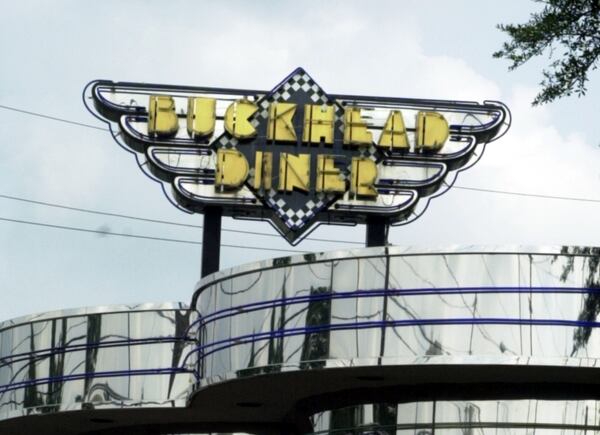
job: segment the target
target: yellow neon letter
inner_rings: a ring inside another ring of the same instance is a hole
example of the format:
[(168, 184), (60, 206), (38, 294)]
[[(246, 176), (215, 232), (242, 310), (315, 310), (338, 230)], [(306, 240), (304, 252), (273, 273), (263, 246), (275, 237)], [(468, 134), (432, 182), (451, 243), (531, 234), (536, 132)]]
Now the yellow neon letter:
[(178, 118), (176, 113), (174, 100), (171, 96), (153, 95), (149, 97), (149, 107), (148, 132), (150, 135), (165, 136), (172, 136), (178, 131), (179, 125)]
[(442, 148), (449, 135), (449, 128), (448, 123), (442, 114), (435, 112), (419, 112), (417, 116), (417, 141), (416, 148), (419, 149), (436, 152)]
[(333, 144), (334, 130), (334, 120), (335, 118), (334, 107), (330, 105), (305, 105), (304, 125), (303, 136), (303, 142), (316, 143), (322, 142), (326, 144)]
[(255, 159), (254, 180), (253, 185), (254, 189), (258, 190), (262, 187), (267, 190), (272, 189), (272, 153), (268, 152), (256, 151), (255, 155)]
[(403, 117), (401, 112), (397, 110), (390, 111), (390, 113), (386, 122), (383, 130), (379, 139), (378, 146), (390, 149), (391, 151), (398, 149), (398, 150), (407, 151), (409, 150), (409, 144)]
[(242, 186), (248, 175), (249, 166), (247, 161), (243, 154), (236, 150), (232, 149), (218, 149), (217, 154), (217, 160), (215, 180), (215, 186), (224, 189), (236, 189)]
[(361, 109), (357, 107), (347, 107), (344, 114), (344, 144), (349, 145), (372, 145), (372, 134), (367, 129), (367, 125), (361, 116)]
[(279, 178), (279, 191), (294, 191), (294, 188), (304, 191), (308, 191), (310, 186), (310, 154), (304, 154), (294, 155), (287, 153), (281, 153), (280, 159)]
[(211, 98), (191, 97), (188, 100), (187, 123), (187, 130), (190, 137), (197, 138), (206, 137), (212, 135), (214, 130), (216, 117), (215, 112), (216, 104), (216, 100)]
[(373, 186), (377, 177), (377, 169), (374, 161), (365, 157), (355, 157), (352, 159), (350, 191), (352, 195), (360, 196), (373, 197), (377, 197), (377, 191)]
[(254, 137), (256, 134), (256, 130), (252, 124), (248, 120), (252, 115), (258, 111), (257, 105), (248, 100), (242, 99), (234, 102), (226, 109), (224, 126), (226, 131), (236, 138), (241, 139), (246, 139)]
[(328, 155), (318, 155), (317, 160), (317, 169), (316, 192), (345, 192), (346, 188), (346, 183), (340, 176), (340, 170), (334, 166), (334, 156)]
[(267, 133), (267, 139), (269, 140), (294, 142), (297, 140), (295, 131), (293, 126), (292, 121), (296, 108), (296, 104), (288, 103), (272, 103), (269, 108), (269, 117)]

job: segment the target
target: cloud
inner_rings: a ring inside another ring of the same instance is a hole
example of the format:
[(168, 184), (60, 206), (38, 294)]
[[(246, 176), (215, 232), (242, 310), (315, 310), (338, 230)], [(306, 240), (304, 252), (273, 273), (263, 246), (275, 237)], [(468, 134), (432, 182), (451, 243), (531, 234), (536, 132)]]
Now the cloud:
[[(513, 127), (506, 137), (490, 146), (480, 163), (460, 176), (457, 184), (550, 194), (598, 197), (600, 149), (562, 120), (570, 118), (552, 106), (534, 109), (528, 104), (537, 90), (510, 81), (492, 80), (482, 71), (480, 58), (446, 54), (461, 46), (447, 30), (459, 19), (464, 27), (468, 7), (449, 7), (433, 24), (430, 10), (423, 11), (422, 2), (379, 2), (366, 8), (364, 2), (171, 2), (167, 8), (162, 2), (129, 2), (107, 1), (99, 3), (63, 2), (48, 6), (42, 2), (14, 2), (3, 11), (4, 25), (0, 30), (0, 50), (4, 53), (0, 92), (2, 103), (102, 126), (85, 111), (79, 96), (86, 82), (95, 78), (260, 89), (270, 89), (297, 66), (304, 66), (325, 90), (333, 93), (475, 100), (504, 99), (513, 111)], [(24, 294), (36, 299), (36, 311), (65, 305), (187, 298), (199, 269), (199, 249), (174, 245), (75, 235), (0, 224), (2, 246), (0, 291), (19, 290), (0, 307), (0, 319), (33, 310)], [(0, 152), (1, 192), (17, 192), (24, 196), (74, 205), (201, 224), (201, 217), (183, 215), (166, 202), (158, 186), (142, 175), (131, 156), (114, 144), (108, 133), (4, 112)], [(425, 216), (415, 223), (392, 231), (392, 241), (402, 244), (439, 245), (458, 243), (559, 243), (600, 244), (597, 228), (598, 205), (518, 198), (454, 190), (433, 201)], [(93, 218), (73, 213), (53, 214), (46, 208), (27, 208), (3, 201), (3, 215), (26, 216), (96, 228), (102, 224), (119, 231), (131, 224), (131, 232), (199, 240), (200, 231)], [(224, 248), (223, 264), (227, 266), (282, 254), (278, 253)], [(314, 236), (364, 240), (364, 228), (320, 228)], [(286, 243), (275, 238), (244, 238), (245, 244), (286, 249)], [(223, 226), (270, 232), (269, 225), (226, 220)], [(305, 242), (298, 249), (325, 250), (336, 245)], [(50, 301), (42, 296), (49, 286), (61, 296)], [(223, 242), (241, 242), (224, 232)], [(487, 7), (490, 15), (500, 10)], [(487, 38), (487, 33), (470, 37)]]
[[(530, 102), (537, 89), (516, 84), (510, 88), (504, 100), (511, 109), (513, 117), (513, 126), (505, 137), (488, 145), (485, 155), (476, 166), (460, 174), (456, 185), (546, 195), (600, 199), (600, 151), (585, 140), (582, 134), (570, 132), (563, 125), (555, 124), (551, 106), (531, 108)], [(393, 231), (393, 241), (404, 244), (471, 244), (558, 245), (600, 245), (600, 234), (597, 229), (598, 204), (581, 202), (465, 191), (452, 189), (443, 196), (433, 200), (425, 216), (413, 224)]]
[(599, 150), (586, 141), (581, 133), (567, 131), (568, 125), (555, 124), (549, 106), (533, 107), (529, 104), (536, 92), (535, 88), (517, 85), (512, 88), (507, 100), (513, 115), (513, 122), (511, 130), (500, 142), (491, 144), (485, 157), (478, 169), (488, 171), (488, 181), (494, 188), (517, 189), (551, 195), (596, 197), (600, 187), (600, 180), (598, 180), (600, 156)]

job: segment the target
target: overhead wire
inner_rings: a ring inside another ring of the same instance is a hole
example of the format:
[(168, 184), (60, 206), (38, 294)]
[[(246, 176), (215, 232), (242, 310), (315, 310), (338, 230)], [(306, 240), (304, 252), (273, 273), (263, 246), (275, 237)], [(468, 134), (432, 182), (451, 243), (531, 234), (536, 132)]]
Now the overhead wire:
[[(57, 208), (86, 213), (121, 218), (146, 222), (164, 224), (192, 228), (202, 229), (203, 225), (190, 224), (164, 220), (135, 216), (119, 213), (88, 209), (43, 201), (34, 200), (16, 196), (0, 194), (0, 198)], [(229, 228), (222, 228), (222, 231), (243, 234), (264, 236), (280, 238), (280, 235), (255, 231), (231, 229)], [(334, 239), (313, 238), (309, 237), (304, 240), (323, 242), (342, 243), (364, 245), (360, 242)]]
[[(80, 232), (93, 233), (101, 235), (105, 235), (118, 236), (139, 239), (143, 239), (176, 243), (180, 243), (198, 245), (202, 245), (202, 242), (196, 241), (141, 235), (114, 232), (102, 230), (96, 230), (85, 228), (31, 221), (19, 219), (15, 219), (0, 217), (0, 221), (31, 225), (35, 226)], [(303, 251), (287, 249), (269, 248), (259, 247), (248, 245), (220, 244), (224, 247), (248, 249), (267, 251), (273, 251), (293, 253), (303, 253), (308, 251)]]
[(3, 105), (0, 104), (0, 108), (29, 115), (43, 118), (55, 121), (61, 122), (78, 126), (100, 130), (109, 131), (109, 128), (100, 127), (90, 124), (83, 123), (62, 118), (48, 115), (37, 112), (21, 109), (15, 107)]
[[(130, 215), (83, 208), (43, 201), (34, 200), (10, 195), (0, 194), (0, 198), (80, 212), (134, 220), (146, 222), (163, 224), (202, 229), (203, 225), (197, 225)], [(136, 235), (106, 231), (52, 224), (0, 217), (1, 221), (11, 222), (67, 230), (135, 238), (169, 242), (183, 243), (201, 245), (201, 242), (150, 236)], [(488, 193), (556, 200), (561, 200), (600, 203), (600, 199), (573, 197), (501, 190), (453, 185), (455, 189)], [(0, 104), (0, 108), (28, 115), (82, 127), (105, 131), (109, 131), (109, 129), (54, 116)], [(262, 236), (279, 237), (278, 235), (263, 232), (223, 228), (222, 231), (236, 233)], [(292, 250), (234, 245), (223, 244), (223, 246), (250, 249), (287, 252), (303, 252)], [(344, 240), (313, 238), (305, 238), (308, 240), (322, 242), (344, 243), (361, 245), (364, 243)]]
[[(564, 200), (586, 202), (600, 203), (600, 199), (572, 197), (570, 196), (560, 196), (531, 193), (500, 190), (453, 185), (457, 189), (483, 192), (508, 195), (543, 198), (543, 199)], [(66, 119), (41, 113), (4, 105), (0, 104), (0, 109), (4, 109), (20, 113), (74, 125), (98, 130), (109, 131), (109, 129)], [(277, 237), (277, 235), (262, 233), (257, 233), (257, 235), (265, 235)], [(185, 226), (192, 226), (186, 224), (170, 223)], [(168, 222), (161, 222), (151, 219), (147, 220), (162, 223)], [(345, 242), (346, 243), (352, 243), (363, 244), (359, 242)], [(100, 214), (112, 215), (109, 213), (105, 213), (101, 212)], [(118, 216), (114, 214), (115, 216), (129, 218), (125, 216)], [(144, 217), (139, 220), (146, 220)], [(335, 242), (344, 242), (338, 240)], [(69, 208), (67, 206), (62, 208)], [(247, 233), (252, 234), (252, 232)]]
[(531, 197), (547, 199), (585, 202), (600, 203), (600, 199), (586, 198), (563, 196), (550, 195), (531, 193), (500, 190), (464, 186), (460, 186), (454, 185), (453, 187), (457, 189), (490, 193), (508, 195), (527, 197)]
[[(24, 202), (81, 212), (135, 220), (156, 223), (185, 227), (202, 229), (203, 225), (195, 225), (163, 220), (134, 216), (118, 213), (87, 209), (59, 204), (0, 194), (1, 198), (9, 199)], [(67, 119), (5, 105), (0, 104), (0, 108), (20, 113), (78, 126), (105, 131), (110, 131), (109, 129), (88, 124), (69, 120)], [(273, 237), (281, 237), (276, 234), (245, 230), (240, 230), (225, 228), (221, 231), (243, 234)], [(363, 242), (308, 237), (305, 240), (321, 242), (355, 244), (363, 246)]]

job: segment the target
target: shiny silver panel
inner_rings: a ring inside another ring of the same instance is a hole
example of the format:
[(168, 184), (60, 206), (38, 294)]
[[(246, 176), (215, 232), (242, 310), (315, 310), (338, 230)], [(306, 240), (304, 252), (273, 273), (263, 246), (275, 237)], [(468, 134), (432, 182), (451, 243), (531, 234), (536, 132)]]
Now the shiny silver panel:
[(203, 385), (234, 378), (244, 373), (379, 364), (482, 364), (569, 365), (596, 366), (600, 353), (598, 314), (600, 310), (600, 272), (598, 268), (600, 252), (597, 248), (573, 248), (504, 249), (468, 248), (422, 251), (391, 247), (282, 258), (218, 273), (206, 278), (199, 286), (196, 307), (203, 315), (198, 324), (201, 335), (197, 349)]
[(196, 319), (195, 313), (182, 304), (145, 304), (137, 306), (119, 306), (54, 312), (11, 320), (0, 324), (0, 420), (27, 414), (56, 412), (68, 410), (155, 406), (185, 406), (188, 390), (195, 381), (194, 358), (188, 358), (185, 365), (180, 365), (181, 355), (189, 353), (193, 340), (188, 334), (188, 325)]
[(343, 408), (316, 414), (311, 418), (315, 433), (348, 434), (413, 434), (426, 435), (441, 434), (472, 435), (481, 434), (522, 435), (539, 433), (544, 434), (580, 434), (600, 432), (600, 405), (597, 401), (531, 400), (491, 400), (487, 401), (439, 401), (404, 403), (399, 404), (391, 403), (368, 404)]
[[(61, 418), (93, 422), (96, 410), (112, 412), (112, 427), (144, 426), (147, 422), (176, 434), (175, 427), (207, 432), (225, 424), (249, 431), (274, 424), (292, 424), (285, 418), (303, 412), (315, 432), (366, 434), (460, 434), (600, 433), (600, 406), (595, 369), (600, 364), (600, 248), (576, 247), (520, 248), (461, 247), (429, 249), (386, 247), (284, 257), (222, 271), (201, 280), (190, 308), (182, 304), (153, 304), (72, 310), (29, 316), (0, 323), (0, 429), (14, 426), (19, 416), (61, 413)], [(460, 388), (494, 383), (508, 385), (502, 392), (492, 388), (467, 395)], [(520, 387), (519, 382), (529, 382), (545, 392)], [(367, 391), (377, 391), (377, 398), (360, 396)], [(136, 408), (147, 409), (145, 414), (128, 413)], [(35, 428), (41, 418), (25, 422)], [(60, 427), (47, 432), (62, 435)], [(69, 434), (81, 433), (76, 427)]]

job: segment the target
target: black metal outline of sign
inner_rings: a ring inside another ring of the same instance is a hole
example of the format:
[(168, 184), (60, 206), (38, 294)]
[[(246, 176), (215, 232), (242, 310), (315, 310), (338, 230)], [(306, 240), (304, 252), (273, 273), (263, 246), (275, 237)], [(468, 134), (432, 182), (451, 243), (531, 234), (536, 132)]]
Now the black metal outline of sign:
[[(341, 225), (354, 225), (367, 222), (372, 217), (388, 225), (402, 225), (414, 221), (424, 213), (431, 199), (444, 193), (452, 186), (459, 172), (469, 168), (481, 158), (486, 144), (504, 135), (510, 126), (510, 111), (502, 102), (486, 101), (482, 104), (474, 102), (379, 97), (329, 94), (329, 98), (343, 105), (355, 105), (464, 113), (465, 117), (480, 114), (493, 115), (493, 122), (486, 125), (450, 125), (450, 133), (453, 140), (462, 141), (466, 144), (459, 152), (449, 155), (427, 155), (407, 153), (386, 156), (381, 164), (395, 166), (428, 165), (439, 169), (438, 175), (421, 184), (389, 179), (389, 188), (406, 194), (410, 197), (399, 207), (391, 207), (386, 210), (337, 206), (320, 211), (306, 227), (300, 231), (287, 230), (273, 210), (265, 206), (256, 197), (239, 200), (215, 200), (209, 196), (203, 198), (189, 196), (183, 187), (186, 182), (212, 184), (211, 173), (203, 173), (197, 169), (184, 170), (165, 167), (155, 156), (166, 148), (180, 152), (198, 155), (204, 152), (210, 152), (218, 137), (213, 138), (209, 144), (202, 145), (192, 139), (184, 141), (174, 138), (166, 139), (143, 137), (129, 124), (133, 120), (144, 120), (147, 115), (146, 108), (133, 101), (118, 105), (103, 98), (102, 92), (122, 92), (130, 94), (138, 93), (145, 98), (153, 94), (177, 95), (196, 94), (250, 97), (258, 101), (273, 92), (250, 90), (181, 86), (95, 80), (87, 84), (82, 95), (85, 106), (95, 117), (107, 123), (114, 139), (122, 147), (135, 155), (138, 165), (147, 176), (160, 183), (166, 196), (174, 206), (189, 213), (204, 213), (207, 208), (219, 208), (224, 215), (242, 219), (257, 220), (266, 220), (292, 245), (298, 244), (322, 223)], [(299, 67), (282, 82), (296, 74), (307, 74)], [(421, 210), (415, 210), (420, 198), (425, 200)], [(172, 195), (166, 189), (167, 184), (171, 185)]]

